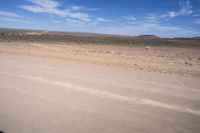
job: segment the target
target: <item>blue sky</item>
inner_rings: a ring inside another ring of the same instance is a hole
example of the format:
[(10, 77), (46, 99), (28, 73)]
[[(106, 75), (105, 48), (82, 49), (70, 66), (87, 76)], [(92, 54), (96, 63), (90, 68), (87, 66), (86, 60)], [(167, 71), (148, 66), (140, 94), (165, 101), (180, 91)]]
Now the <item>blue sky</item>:
[(0, 28), (11, 28), (34, 29), (51, 30), (64, 31), (85, 32), (104, 33), (108, 34), (131, 35), (152, 34), (157, 35), (163, 37), (185, 37), (200, 36), (200, 0), (129, 0), (0, 0)]

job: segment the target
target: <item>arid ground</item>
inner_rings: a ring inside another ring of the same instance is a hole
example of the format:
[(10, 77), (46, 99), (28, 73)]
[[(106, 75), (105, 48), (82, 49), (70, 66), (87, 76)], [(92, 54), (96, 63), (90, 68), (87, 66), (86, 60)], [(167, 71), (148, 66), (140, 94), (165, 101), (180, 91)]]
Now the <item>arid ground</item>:
[(172, 74), (187, 75), (200, 77), (200, 47), (190, 47), (156, 46), (143, 46), (115, 45), (97, 44), (99, 45), (91, 44), (87, 44), (65, 43), (55, 43), (51, 44), (45, 43), (18, 42), (0, 42), (0, 52), (3, 53), (26, 55), (41, 57), (60, 59), (67, 61), (70, 60), (82, 62), (86, 62), (95, 64), (104, 65), (109, 67), (115, 66), (122, 67), (125, 69), (129, 68), (133, 70), (153, 71), (163, 73)]
[[(199, 133), (200, 129), (200, 46), (199, 40), (184, 39), (180, 41), (174, 40), (168, 40), (166, 44), (159, 39), (150, 43), (144, 39), (140, 41), (129, 40), (126, 44), (123, 37), (119, 40), (115, 39), (121, 37), (112, 37), (112, 43), (108, 41), (102, 43), (91, 41), (84, 41), (85, 36), (78, 36), (80, 40), (72, 41), (58, 40), (54, 42), (49, 38), (44, 41), (41, 34), (31, 34), (32, 40), (28, 35), (28, 40), (24, 39), (24, 34), (15, 33), (15, 35), (3, 31), (0, 38), (0, 130), (9, 133), (67, 133), (135, 133)], [(145, 43), (137, 45), (136, 41)], [(86, 35), (91, 37), (95, 40), (94, 35)], [(106, 37), (99, 34), (101, 39)], [(156, 38), (147, 38), (148, 41)], [(177, 46), (173, 44), (177, 41)]]

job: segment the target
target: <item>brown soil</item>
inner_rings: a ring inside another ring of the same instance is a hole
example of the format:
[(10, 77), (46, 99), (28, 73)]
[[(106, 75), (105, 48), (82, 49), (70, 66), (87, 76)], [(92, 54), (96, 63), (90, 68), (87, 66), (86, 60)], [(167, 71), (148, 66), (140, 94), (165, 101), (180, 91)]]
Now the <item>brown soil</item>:
[(167, 46), (147, 46), (115, 45), (97, 44), (99, 45), (89, 44), (65, 43), (58, 43), (52, 44), (44, 43), (18, 42), (0, 42), (0, 53), (25, 54), (25, 55), (45, 57), (48, 58), (56, 58), (66, 60), (71, 60), (84, 62), (93, 63), (109, 66), (115, 65), (116, 66), (123, 67), (124, 69), (129, 68), (134, 69), (132, 70), (152, 71), (171, 74), (177, 74), (195, 76), (200, 76), (200, 47), (189, 47)]

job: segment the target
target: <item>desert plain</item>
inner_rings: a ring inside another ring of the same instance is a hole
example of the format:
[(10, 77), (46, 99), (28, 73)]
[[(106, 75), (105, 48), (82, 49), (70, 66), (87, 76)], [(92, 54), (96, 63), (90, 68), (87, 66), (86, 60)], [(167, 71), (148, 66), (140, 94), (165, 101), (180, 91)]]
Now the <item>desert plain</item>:
[(140, 133), (158, 133), (162, 132), (169, 133), (198, 133), (200, 129), (200, 42), (199, 38), (160, 38), (156, 36), (146, 35), (134, 37), (105, 35), (84, 33), (71, 33), (25, 30), (1, 29), (0, 33), (0, 129), (6, 133), (33, 133), (37, 132), (50, 133), (50, 132), (63, 133), (69, 132), (74, 133), (131, 133), (135, 132)]

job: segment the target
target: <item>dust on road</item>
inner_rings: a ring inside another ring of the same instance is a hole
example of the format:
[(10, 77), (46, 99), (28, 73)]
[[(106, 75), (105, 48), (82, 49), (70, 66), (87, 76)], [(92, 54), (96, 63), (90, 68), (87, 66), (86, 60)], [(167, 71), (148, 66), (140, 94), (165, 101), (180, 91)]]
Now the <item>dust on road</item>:
[(60, 60), (56, 58), (52, 58), (28, 56), (24, 54), (8, 53), (0, 53), (0, 130), (11, 133), (40, 132), (47, 133), (51, 132), (62, 133), (66, 132), (83, 133), (88, 133), (101, 132), (108, 133), (112, 132), (119, 133), (127, 133), (138, 132), (143, 133), (150, 132), (154, 133), (167, 132), (199, 133), (200, 129), (199, 125), (200, 121), (200, 85), (198, 76), (159, 73), (143, 71), (126, 67), (120, 67), (112, 65), (108, 66), (98, 64), (68, 60)]

